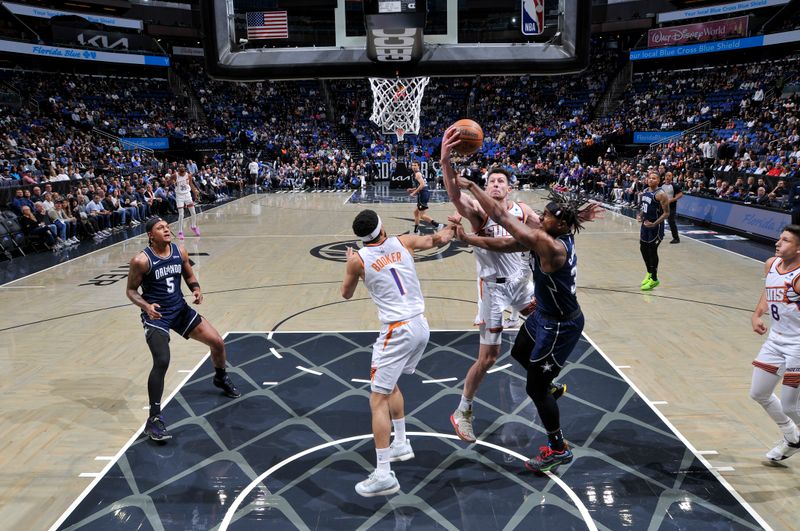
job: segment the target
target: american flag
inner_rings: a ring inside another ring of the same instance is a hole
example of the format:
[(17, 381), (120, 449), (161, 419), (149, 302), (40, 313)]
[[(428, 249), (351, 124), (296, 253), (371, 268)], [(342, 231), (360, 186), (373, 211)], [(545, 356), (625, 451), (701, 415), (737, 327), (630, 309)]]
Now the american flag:
[(269, 11), (267, 12), (250, 12), (246, 13), (247, 33), (247, 39), (283, 39), (288, 38), (288, 23), (286, 11)]

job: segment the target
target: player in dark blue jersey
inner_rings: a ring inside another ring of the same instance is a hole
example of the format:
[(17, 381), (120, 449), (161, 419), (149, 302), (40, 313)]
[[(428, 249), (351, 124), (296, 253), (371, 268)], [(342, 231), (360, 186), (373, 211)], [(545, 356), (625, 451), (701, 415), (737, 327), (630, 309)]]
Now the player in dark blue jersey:
[(413, 162), (411, 165), (413, 176), (416, 182), (417, 186), (413, 188), (407, 188), (411, 197), (417, 196), (417, 206), (414, 211), (414, 233), (419, 233), (419, 228), (420, 220), (428, 221), (437, 230), (443, 230), (444, 224), (439, 224), (424, 212), (430, 208), (428, 204), (431, 194), (427, 182), (420, 170), (420, 166), (418, 162)]
[(642, 223), (640, 231), (640, 250), (646, 266), (647, 272), (640, 286), (642, 291), (650, 291), (660, 284), (657, 273), (659, 262), (658, 247), (665, 235), (664, 222), (670, 215), (670, 205), (668, 195), (659, 186), (661, 177), (655, 172), (649, 172), (647, 180), (648, 187), (643, 193), (641, 199), (641, 210), (637, 215), (637, 220)]
[(149, 239), (149, 246), (131, 260), (126, 293), (129, 299), (141, 309), (141, 318), (145, 331), (145, 337), (153, 358), (153, 365), (148, 380), (148, 394), (150, 410), (144, 432), (153, 440), (162, 441), (172, 438), (166, 428), (161, 412), (161, 402), (164, 386), (164, 381), (170, 358), (169, 341), (169, 331), (173, 330), (187, 339), (192, 338), (209, 346), (215, 371), (213, 384), (221, 389), (226, 396), (237, 399), (240, 393), (225, 370), (226, 360), (225, 345), (217, 330), (185, 301), (181, 289), (181, 278), (192, 291), (194, 304), (202, 304), (203, 294), (191, 266), (186, 250), (171, 242), (171, 232), (167, 222), (157, 217), (147, 221), (146, 229)]
[(559, 373), (581, 336), (585, 321), (576, 297), (577, 256), (574, 245), (574, 233), (581, 230), (583, 222), (594, 219), (600, 213), (597, 205), (586, 206), (583, 200), (569, 200), (564, 196), (555, 193), (540, 219), (541, 228), (534, 228), (523, 223), (501, 207), (476, 184), (463, 178), (459, 180), (459, 187), (469, 190), (490, 217), (505, 228), (513, 236), (514, 241), (465, 235), (463, 229), (458, 231), (458, 237), (469, 243), (500, 251), (513, 252), (530, 249), (537, 308), (518, 333), (511, 354), (527, 371), (526, 391), (536, 407), (548, 437), (548, 445), (540, 447), (540, 453), (526, 462), (525, 467), (538, 473), (548, 472), (572, 460), (573, 455), (561, 431), (559, 409), (553, 391), (553, 380)]

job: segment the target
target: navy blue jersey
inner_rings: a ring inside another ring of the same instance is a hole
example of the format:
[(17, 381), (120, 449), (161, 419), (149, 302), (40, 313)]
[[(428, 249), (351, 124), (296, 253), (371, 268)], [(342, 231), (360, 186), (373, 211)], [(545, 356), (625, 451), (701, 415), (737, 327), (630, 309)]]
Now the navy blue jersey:
[(142, 282), (142, 297), (150, 304), (158, 303), (164, 309), (184, 304), (183, 295), (181, 290), (182, 268), (182, 257), (177, 244), (170, 244), (171, 253), (168, 258), (158, 257), (150, 246), (143, 250), (149, 261), (150, 267)]
[[(642, 222), (647, 221), (654, 222), (664, 213), (660, 203), (655, 195), (661, 190), (652, 191), (648, 188), (641, 196), (641, 200)], [(646, 227), (642, 223), (640, 233), (640, 240), (644, 242), (652, 242), (657, 240), (661, 241), (664, 237), (664, 224), (663, 221), (657, 227)]]
[(535, 297), (537, 302), (537, 311), (541, 312), (552, 318), (560, 318), (569, 316), (580, 309), (576, 295), (577, 257), (575, 251), (573, 234), (564, 234), (555, 239), (565, 246), (567, 258), (564, 264), (557, 270), (551, 273), (542, 272), (540, 258), (532, 250), (530, 264), (533, 273)]

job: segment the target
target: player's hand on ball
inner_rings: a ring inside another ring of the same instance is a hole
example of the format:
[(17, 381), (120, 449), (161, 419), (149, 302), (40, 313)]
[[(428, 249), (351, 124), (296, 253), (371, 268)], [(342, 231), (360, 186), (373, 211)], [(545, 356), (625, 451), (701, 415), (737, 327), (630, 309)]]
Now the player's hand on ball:
[(441, 161), (449, 161), (449, 158), (454, 146), (456, 146), (460, 141), (460, 131), (458, 128), (451, 126), (445, 132), (443, 136), (441, 148)]

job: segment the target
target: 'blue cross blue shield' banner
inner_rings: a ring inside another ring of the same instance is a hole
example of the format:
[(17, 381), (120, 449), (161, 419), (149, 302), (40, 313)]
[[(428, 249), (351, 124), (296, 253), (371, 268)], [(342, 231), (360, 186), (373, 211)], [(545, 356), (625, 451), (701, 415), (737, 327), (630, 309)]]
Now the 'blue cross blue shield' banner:
[(544, 29), (544, 0), (522, 0), (522, 33), (525, 35), (539, 35), (543, 33)]

